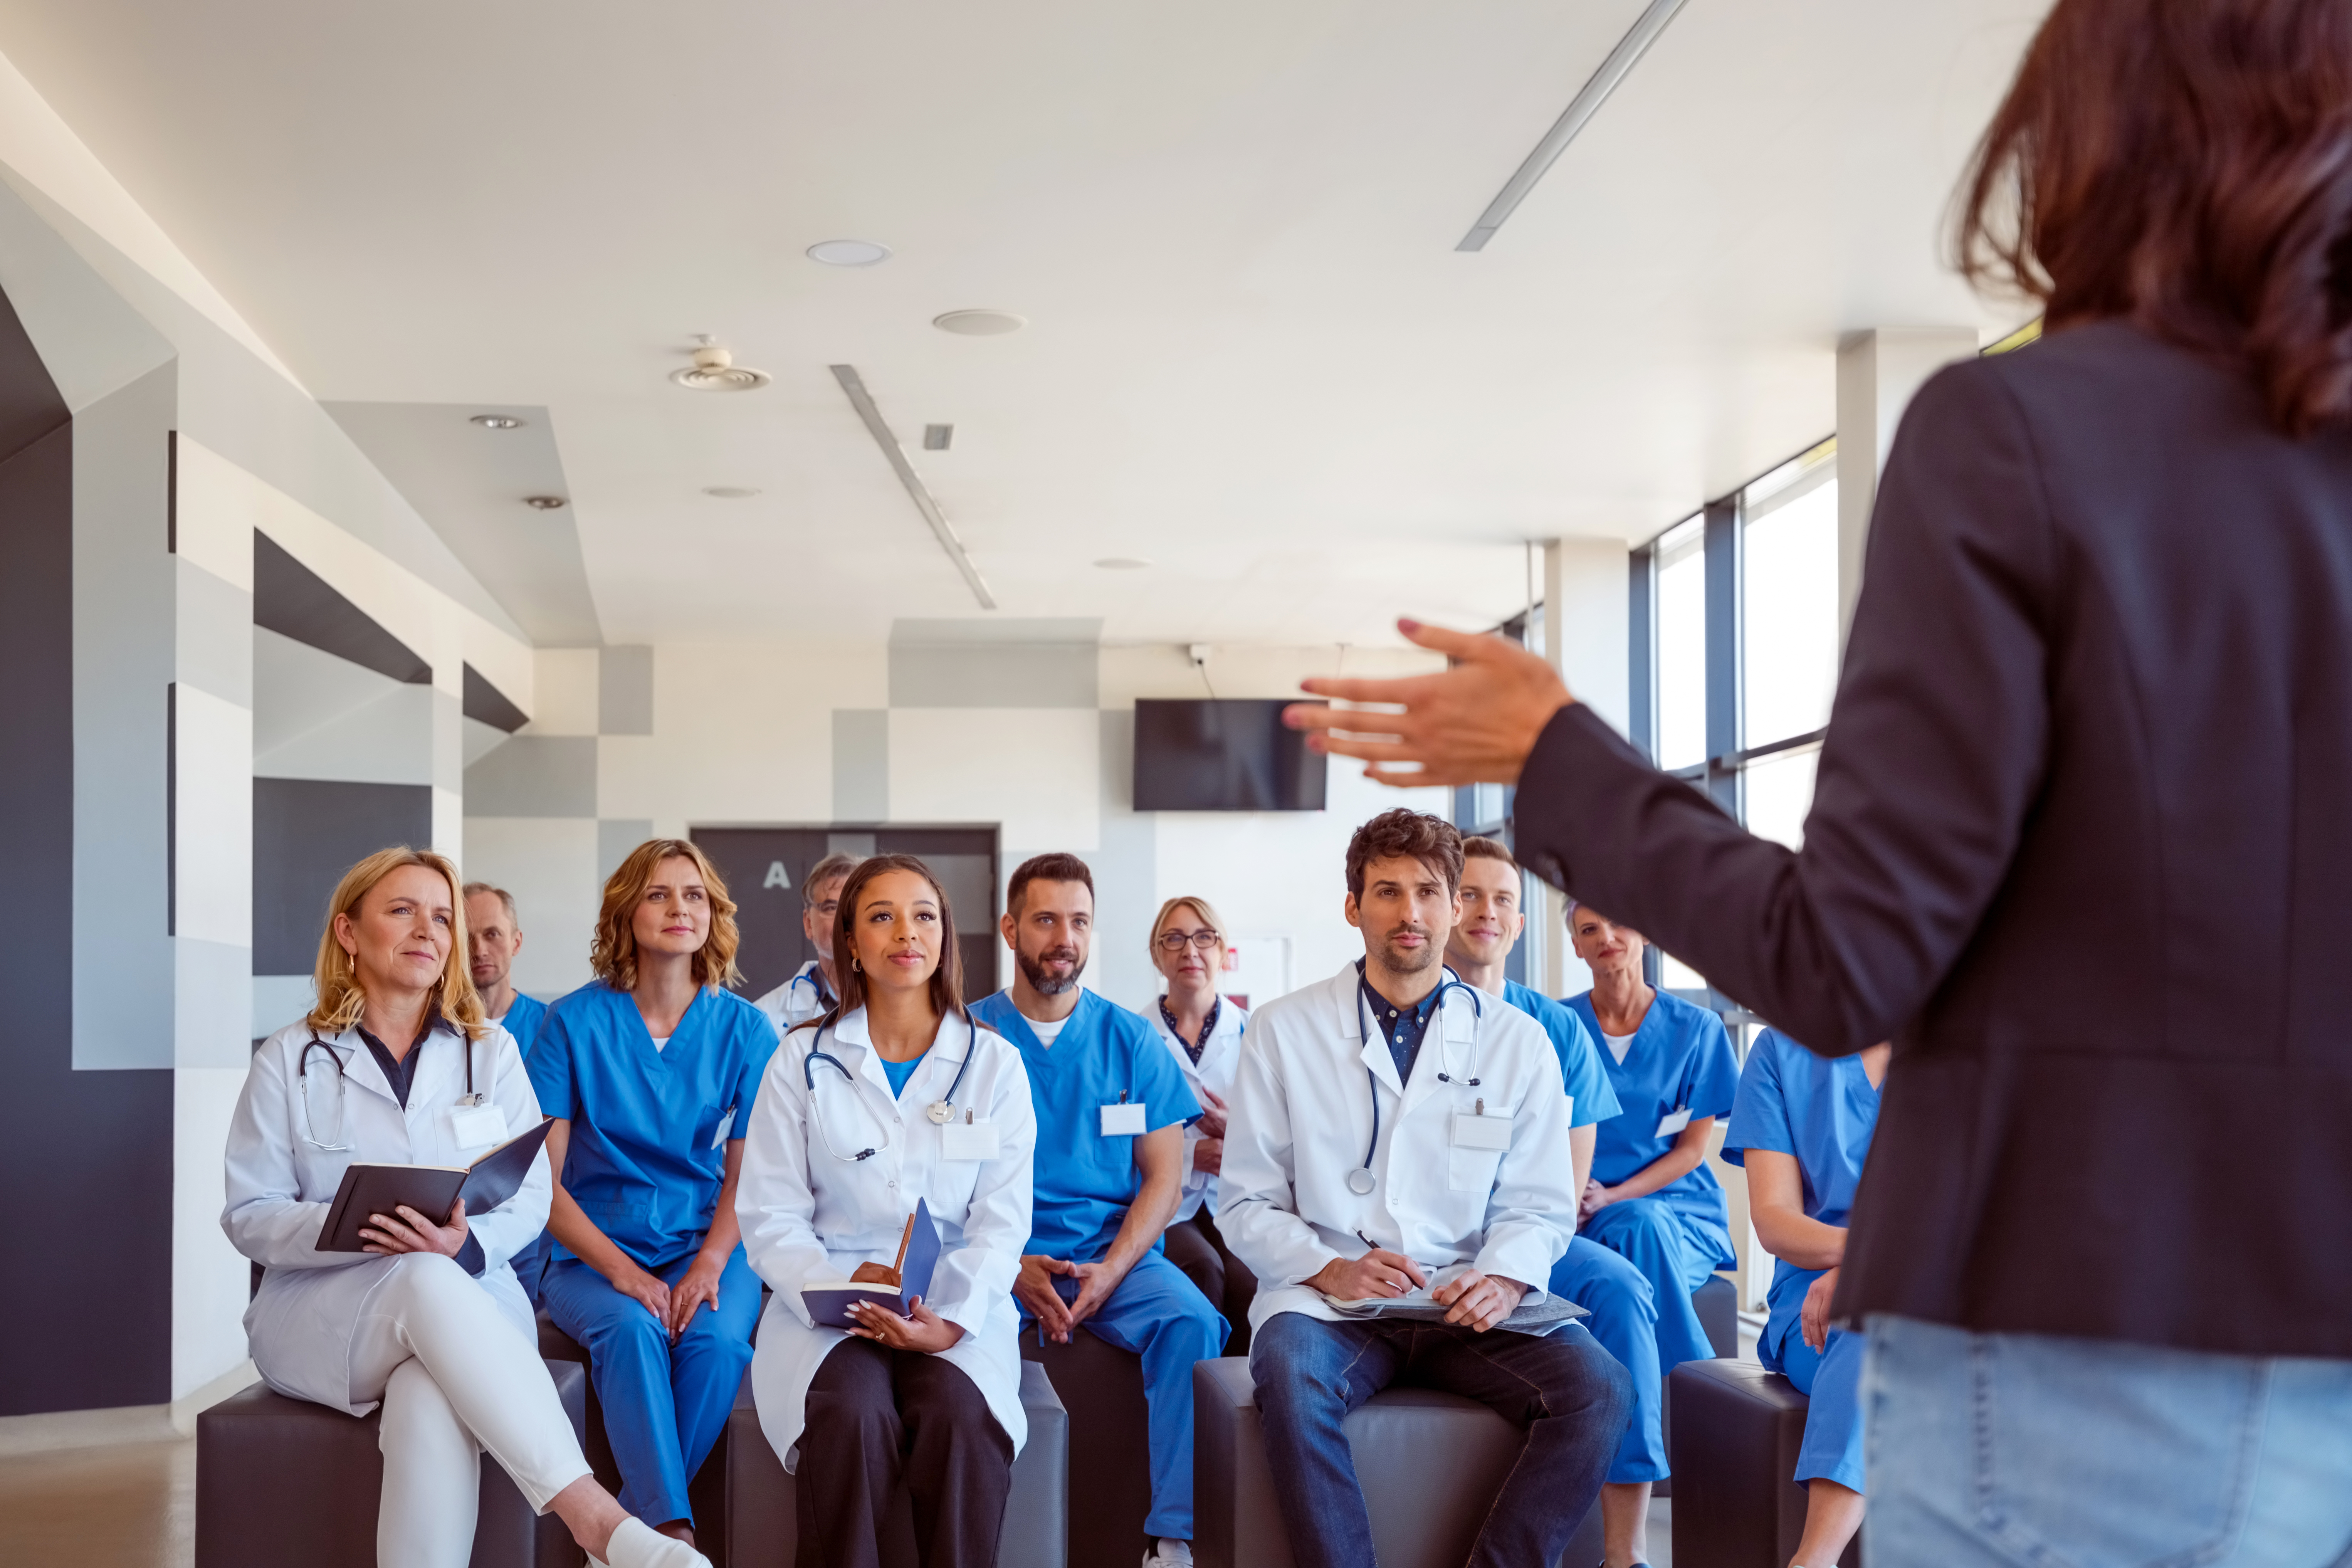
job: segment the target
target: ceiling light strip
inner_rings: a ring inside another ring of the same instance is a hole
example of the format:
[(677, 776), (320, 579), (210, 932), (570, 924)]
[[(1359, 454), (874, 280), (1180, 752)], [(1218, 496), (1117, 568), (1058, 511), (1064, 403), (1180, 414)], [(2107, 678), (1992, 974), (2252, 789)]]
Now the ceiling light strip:
[(1454, 248), (1463, 252), (1478, 252), (1507, 220), (1643, 57), (1683, 5), (1685, 0), (1652, 0), (1647, 7)]
[(999, 606), (969, 556), (966, 549), (908, 459), (903, 447), (884, 420), (855, 366), (836, 363), (828, 367), (931, 530), (983, 609), (993, 610)]

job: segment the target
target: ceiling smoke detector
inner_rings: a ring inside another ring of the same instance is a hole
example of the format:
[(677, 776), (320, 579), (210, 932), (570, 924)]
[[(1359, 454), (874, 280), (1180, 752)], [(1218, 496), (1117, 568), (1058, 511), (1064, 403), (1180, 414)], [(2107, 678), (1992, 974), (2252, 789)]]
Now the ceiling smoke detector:
[(567, 498), (552, 495), (535, 495), (524, 498), (525, 504), (535, 510), (549, 511), (562, 509), (567, 505)]
[(985, 309), (966, 309), (948, 311), (934, 318), (932, 324), (940, 330), (959, 335), (978, 336), (1002, 335), (1018, 331), (1028, 324), (1026, 317), (1009, 311)]
[(731, 353), (706, 334), (698, 339), (699, 345), (694, 352), (692, 363), (671, 373), (670, 379), (676, 384), (692, 390), (717, 392), (746, 392), (768, 386), (772, 379), (767, 372), (734, 365)]
[(481, 414), (470, 416), (469, 423), (487, 429), (497, 430), (509, 430), (522, 427), (527, 422), (520, 417), (499, 414)]

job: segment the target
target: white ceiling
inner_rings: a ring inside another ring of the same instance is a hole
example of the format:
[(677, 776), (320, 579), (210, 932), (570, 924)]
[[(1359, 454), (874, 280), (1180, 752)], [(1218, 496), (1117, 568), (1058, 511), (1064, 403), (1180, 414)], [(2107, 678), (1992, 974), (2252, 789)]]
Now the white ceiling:
[[(1213, 1), (1150, 8), (1050, 0), (814, 5), (805, 0), (428, 0), (338, 7), (304, 0), (0, 0), (0, 47), (322, 401), (544, 407), (552, 425), (597, 619), (613, 642), (886, 633), (893, 618), (974, 614), (971, 601), (824, 368), (853, 363), (910, 447), (927, 421), (956, 425), (954, 450), (914, 457), (1010, 616), (1102, 616), (1108, 641), (1382, 642), (1400, 610), (1469, 623), (1507, 615), (1524, 595), (1521, 540), (1570, 532), (1640, 538), (1829, 432), (1838, 334), (1874, 324), (2012, 326), (2017, 310), (1976, 302), (1939, 262), (1944, 203), (2044, 0), (1695, 0), (1483, 254), (1452, 247), (1641, 9), (1640, 0)], [(751, 395), (693, 395), (666, 384), (698, 331), (776, 377)], [(1012, 309), (1034, 323), (1013, 337), (954, 338), (927, 324), (943, 310)], [(801, 251), (838, 236), (884, 240), (898, 256), (870, 270), (824, 268)], [(1156, 570), (1115, 574), (1092, 561), (1145, 555)], [(760, 486), (752, 500), (708, 499), (710, 485)]]

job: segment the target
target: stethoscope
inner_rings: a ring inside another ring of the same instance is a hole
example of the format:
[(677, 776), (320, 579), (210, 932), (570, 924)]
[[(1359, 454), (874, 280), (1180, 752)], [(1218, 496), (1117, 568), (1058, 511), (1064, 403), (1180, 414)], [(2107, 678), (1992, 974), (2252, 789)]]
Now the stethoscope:
[[(310, 1146), (330, 1152), (352, 1152), (354, 1146), (345, 1142), (323, 1142), (317, 1137), (310, 1096), (311, 1081), (307, 1067), (313, 1049), (324, 1050), (335, 1070), (337, 1130), (339, 1140), (345, 1131), (344, 1116), (347, 1096), (344, 1062), (334, 1047), (320, 1038), (314, 1029), (298, 1058), (298, 1079), (300, 1084), (303, 1112), (302, 1140)], [(483, 1104), (487, 1097), (475, 1091), (470, 1039), (464, 1049), (466, 1093), (457, 1103), (463, 1108)]]
[[(829, 1155), (844, 1163), (861, 1163), (891, 1145), (891, 1131), (858, 1093), (859, 1080), (837, 1058), (823, 1049), (824, 1032), (835, 1022), (835, 1015), (829, 1014), (818, 1027), (817, 1037), (803, 1063), (804, 1082), (809, 1094), (812, 1121)], [(821, 1103), (814, 1089), (814, 1066), (821, 1060), (835, 1068), (850, 1085), (855, 1100), (881, 1135), (882, 1142), (845, 1156), (833, 1143), (822, 1118)], [(934, 1125), (945, 1127), (954, 1119), (954, 1100), (976, 1051), (977, 1030), (967, 1011), (963, 1016), (968, 1030), (967, 1051), (944, 1097), (925, 1107), (925, 1118)]]
[[(1451, 975), (1438, 987), (1432, 1020), (1441, 1027), (1439, 1082), (1475, 1088), (1482, 1083), (1476, 1075), (1479, 1036), (1476, 1025), (1483, 1022), (1483, 1003), (1476, 989)], [(1450, 1050), (1444, 1033), (1442, 1015), (1447, 991), (1459, 988), (1474, 1002), (1474, 1024), (1471, 1057), (1471, 1076), (1458, 1080), (1450, 1075)], [(1381, 1124), (1376, 1078), (1369, 1064), (1365, 1068), (1372, 1113), (1372, 1130), (1361, 1164), (1349, 1172), (1344, 1180), (1349, 1191), (1358, 1195), (1370, 1195), (1378, 1183), (1371, 1167)], [(1366, 1043), (1377, 1035), (1366, 993), (1369, 988), (1359, 962), (1358, 968), (1360, 982), (1356, 996)]]

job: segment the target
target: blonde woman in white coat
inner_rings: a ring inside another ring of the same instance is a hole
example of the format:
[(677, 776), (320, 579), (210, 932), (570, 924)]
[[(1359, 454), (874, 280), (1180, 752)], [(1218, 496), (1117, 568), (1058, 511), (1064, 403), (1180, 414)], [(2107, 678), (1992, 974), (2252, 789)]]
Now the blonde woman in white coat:
[(1216, 1226), (1218, 1186), (1230, 1100), (1239, 1067), (1249, 1015), (1218, 989), (1232, 957), (1220, 917), (1205, 899), (1181, 895), (1163, 903), (1150, 931), (1150, 959), (1166, 982), (1166, 990), (1146, 1015), (1177, 1062), (1204, 1114), (1185, 1129), (1181, 1202), (1163, 1239), (1166, 1254), (1236, 1329), (1224, 1353), (1247, 1355), (1248, 1317), (1257, 1281), (1246, 1266), (1232, 1255)]
[[(797, 1482), (800, 1513), (829, 1568), (876, 1568), (887, 1510), (902, 1479), (912, 1497), (918, 1542), (927, 1568), (984, 1568), (994, 1561), (1014, 1456), (1025, 1438), (1013, 1284), (1031, 1226), (1034, 1121), (1027, 1077), (1016, 1048), (972, 1023), (962, 1005), (951, 912), (935, 878), (912, 856), (867, 858), (844, 886), (835, 927), (839, 1008), (790, 1031), (770, 1063), (749, 1127), (736, 1206), (751, 1266), (774, 1289), (759, 1331), (751, 1380), (763, 1432)], [(850, 1331), (815, 1326), (801, 1294), (808, 1284), (864, 1279), (896, 1284), (889, 1270), (917, 1200), (927, 1203), (942, 1246), (928, 1297), (910, 1303), (911, 1316), (867, 1307)]]
[(552, 1184), (542, 1152), (520, 1191), (495, 1210), (439, 1224), (414, 1209), (371, 1216), (366, 1254), (318, 1251), (321, 1225), (345, 1170), (352, 1163), (462, 1164), (540, 1122), (540, 1110), (513, 1038), (484, 1017), (469, 976), (457, 871), (441, 856), (395, 847), (360, 861), (336, 889), (314, 975), (319, 1004), (305, 1019), (277, 1032), (256, 1052), (226, 1145), (224, 1229), (236, 1247), (268, 1271), (245, 1318), (253, 1360), (272, 1389), (359, 1416), (382, 1404), (383, 1479), (376, 1550), (382, 1568), (464, 1568), (473, 1552), (479, 1452), (491, 1452), (538, 1511), (556, 1511), (593, 1560), (615, 1568), (709, 1568), (705, 1558), (630, 1517), (594, 1480), (537, 1350), (530, 1311), (507, 1260), (544, 1227)]

